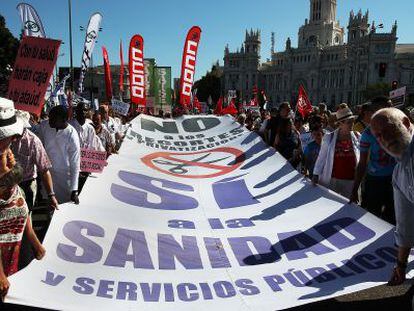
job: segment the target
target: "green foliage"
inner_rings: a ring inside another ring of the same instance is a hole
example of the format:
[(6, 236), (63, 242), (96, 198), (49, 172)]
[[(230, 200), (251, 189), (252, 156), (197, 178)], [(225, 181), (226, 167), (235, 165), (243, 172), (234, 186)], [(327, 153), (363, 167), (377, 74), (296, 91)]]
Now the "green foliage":
[(4, 17), (0, 15), (0, 96), (4, 96), (7, 92), (8, 79), (10, 74), (10, 68), (13, 68), (14, 63), (18, 50), (19, 44), (19, 40), (15, 38), (6, 26)]
[(218, 65), (214, 65), (209, 73), (208, 71), (207, 74), (199, 80), (195, 82), (193, 88), (197, 90), (197, 96), (199, 100), (203, 102), (207, 102), (209, 96), (211, 95), (213, 102), (215, 102), (219, 99), (221, 90), (221, 78), (222, 74)]
[(362, 93), (364, 100), (368, 101), (378, 96), (389, 96), (389, 92), (391, 91), (391, 85), (387, 83), (382, 82), (380, 83), (372, 84), (367, 87)]

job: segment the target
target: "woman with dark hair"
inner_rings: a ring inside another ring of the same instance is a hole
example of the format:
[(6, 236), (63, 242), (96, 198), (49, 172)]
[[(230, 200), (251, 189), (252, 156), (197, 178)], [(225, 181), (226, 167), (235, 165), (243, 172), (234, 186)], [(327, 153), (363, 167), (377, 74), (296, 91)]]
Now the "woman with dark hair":
[(286, 158), (291, 165), (296, 169), (301, 161), (302, 152), (302, 148), (299, 133), (294, 127), (292, 119), (288, 118), (284, 118), (280, 120), (280, 121), (274, 144), (275, 149), (284, 157)]
[(20, 247), (24, 231), (30, 243), (34, 249), (36, 259), (41, 260), (45, 254), (45, 249), (38, 239), (32, 227), (27, 205), (22, 192), (18, 185), (22, 181), (23, 175), (23, 170), (20, 165), (16, 164), (10, 172), (3, 176), (0, 180), (0, 271), (0, 296), (3, 297), (6, 295), (10, 285), (8, 281), (7, 277), (18, 271), (18, 266)]

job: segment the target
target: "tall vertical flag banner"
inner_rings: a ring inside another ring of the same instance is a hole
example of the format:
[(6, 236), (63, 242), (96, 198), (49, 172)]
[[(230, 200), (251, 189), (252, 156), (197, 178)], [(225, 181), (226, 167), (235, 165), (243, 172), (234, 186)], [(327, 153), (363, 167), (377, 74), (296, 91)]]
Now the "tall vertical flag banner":
[(21, 3), (17, 5), (23, 28), (24, 36), (38, 37), (42, 37), (42, 38), (46, 37), (45, 31), (43, 25), (39, 16), (36, 11), (31, 5), (25, 3)]
[(296, 110), (301, 114), (302, 118), (305, 118), (308, 114), (312, 112), (313, 109), (309, 99), (305, 90), (303, 86), (301, 84), (299, 88), (299, 92)]
[(197, 26), (193, 26), (189, 31), (186, 38), (184, 48), (182, 62), (181, 74), (180, 87), (180, 104), (186, 106), (191, 103), (191, 93), (194, 79), (196, 63), (197, 53), (201, 35), (201, 28)]
[(155, 108), (163, 110), (165, 112), (171, 112), (171, 95), (172, 91), (171, 86), (171, 67), (155, 67)]
[(95, 13), (90, 18), (86, 33), (84, 47), (82, 56), (81, 67), (81, 72), (79, 82), (79, 93), (83, 92), (83, 81), (87, 70), (89, 66), (93, 51), (98, 34), (102, 19), (102, 15), (99, 13)]
[(120, 93), (121, 98), (124, 90), (123, 84), (124, 72), (124, 65), (123, 54), (122, 41), (120, 41), (120, 63), (121, 61), (120, 70), (119, 87)]
[(130, 85), (130, 94), (131, 102), (139, 107), (145, 107), (146, 105), (145, 73), (144, 58), (144, 41), (141, 35), (134, 35), (131, 39), (129, 49), (129, 63)]
[(102, 47), (103, 56), (104, 62), (105, 84), (106, 88), (106, 96), (108, 101), (111, 101), (113, 96), (112, 89), (112, 80), (111, 76), (110, 65), (107, 50), (105, 47)]

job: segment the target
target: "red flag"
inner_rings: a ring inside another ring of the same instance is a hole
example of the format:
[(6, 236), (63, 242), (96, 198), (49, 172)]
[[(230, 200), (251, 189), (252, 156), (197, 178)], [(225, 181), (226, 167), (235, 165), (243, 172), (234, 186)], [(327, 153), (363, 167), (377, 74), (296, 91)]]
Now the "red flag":
[(218, 101), (215, 109), (214, 112), (215, 115), (220, 115), (222, 114), (223, 106), (222, 108), (223, 100), (221, 96)]
[(144, 51), (144, 43), (143, 38), (139, 35), (134, 35), (131, 39), (129, 49), (129, 64), (130, 82), (130, 86), (131, 102), (139, 106), (137, 107), (145, 108), (146, 104), (145, 83)]
[(227, 107), (222, 110), (221, 114), (229, 114), (233, 115), (238, 114), (238, 110), (236, 109), (234, 99), (232, 99), (230, 103)]
[(122, 45), (122, 39), (120, 42), (120, 60), (121, 64), (120, 68), (120, 72), (119, 87), (121, 95), (124, 90), (123, 84), (124, 70), (123, 50)]
[(297, 111), (301, 114), (302, 118), (305, 118), (308, 114), (312, 112), (313, 108), (309, 100), (305, 90), (302, 85), (300, 85), (299, 90), (299, 94), (297, 104)]
[(258, 106), (258, 102), (257, 97), (255, 97), (252, 99), (251, 100), (249, 104), (250, 107), (256, 107)]
[(112, 82), (110, 69), (110, 65), (107, 51), (105, 47), (103, 45), (102, 47), (104, 63), (105, 80), (106, 90), (106, 96), (109, 102), (110, 101), (112, 100)]
[(191, 101), (191, 94), (194, 78), (196, 62), (197, 52), (201, 34), (201, 28), (197, 26), (193, 26), (189, 31), (187, 35), (184, 47), (182, 62), (181, 76), (180, 83), (180, 101), (181, 105), (187, 106)]

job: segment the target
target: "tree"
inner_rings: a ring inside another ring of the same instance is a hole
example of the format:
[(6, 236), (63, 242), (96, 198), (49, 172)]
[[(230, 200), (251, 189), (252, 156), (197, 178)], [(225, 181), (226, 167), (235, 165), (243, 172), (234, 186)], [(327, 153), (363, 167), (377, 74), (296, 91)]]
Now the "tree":
[(206, 75), (199, 80), (195, 82), (193, 88), (197, 90), (197, 96), (199, 100), (203, 102), (207, 102), (209, 96), (213, 97), (212, 98), (213, 102), (215, 102), (219, 99), (221, 91), (221, 79), (222, 73), (218, 63), (213, 65), (211, 71), (207, 72)]
[(368, 101), (378, 96), (389, 96), (389, 93), (391, 90), (389, 83), (386, 83), (382, 82), (380, 83), (372, 84), (367, 87), (362, 93), (364, 100)]
[(15, 38), (6, 26), (4, 17), (0, 14), (0, 96), (5, 96), (7, 92), (8, 80), (12, 70), (18, 50), (19, 44), (19, 40)]

